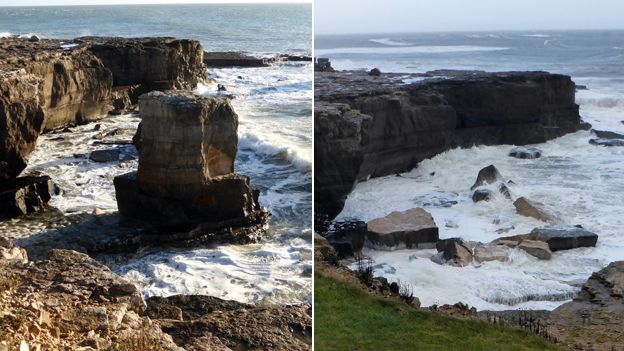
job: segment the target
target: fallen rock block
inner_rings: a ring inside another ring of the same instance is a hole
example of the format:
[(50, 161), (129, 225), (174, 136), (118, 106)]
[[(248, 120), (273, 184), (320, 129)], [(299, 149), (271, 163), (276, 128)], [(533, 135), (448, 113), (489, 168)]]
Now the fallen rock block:
[(452, 238), (448, 239), (439, 240), (436, 245), (436, 248), (441, 256), (443, 263), (448, 262), (456, 266), (462, 267), (466, 266), (472, 262), (473, 258), (472, 250), (468, 244), (464, 240), (460, 238)]
[(475, 182), (469, 189), (474, 190), (479, 187), (482, 186), (495, 183), (499, 181), (504, 181), (504, 180), (497, 168), (493, 164), (481, 169), (478, 174), (477, 178)]
[(595, 247), (598, 239), (598, 235), (581, 228), (575, 227), (563, 228), (551, 227), (534, 228), (530, 235), (536, 238), (534, 239), (548, 243), (550, 250), (554, 252), (556, 251), (572, 249), (582, 247)]
[(119, 160), (120, 151), (115, 149), (112, 149), (108, 150), (96, 150), (90, 153), (89, 159), (95, 162), (103, 163), (110, 162), (114, 162)]
[(544, 208), (543, 204), (531, 201), (523, 197), (519, 197), (514, 203), (517, 213), (523, 216), (532, 217), (537, 219), (541, 221), (553, 223), (559, 221), (556, 215)]
[(438, 229), (431, 215), (421, 208), (414, 208), (403, 212), (395, 211), (384, 217), (372, 220), (367, 223), (367, 229), (366, 242), (374, 247), (381, 248), (390, 249), (402, 247), (409, 248), (434, 248), (439, 238)]
[(548, 243), (542, 241), (532, 240), (523, 240), (517, 247), (522, 250), (535, 257), (541, 260), (550, 260), (552, 257), (552, 251), (551, 251)]

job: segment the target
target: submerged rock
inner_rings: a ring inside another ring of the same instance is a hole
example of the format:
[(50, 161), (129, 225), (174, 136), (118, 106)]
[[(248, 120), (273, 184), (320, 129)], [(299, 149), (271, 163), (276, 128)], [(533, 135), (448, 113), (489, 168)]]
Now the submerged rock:
[(409, 248), (431, 248), (435, 246), (439, 239), (438, 234), (438, 228), (435, 223), (431, 214), (421, 208), (414, 208), (403, 212), (395, 211), (384, 217), (371, 220), (367, 224), (367, 229), (366, 242), (371, 244), (374, 247), (389, 249), (404, 247)]
[(509, 156), (521, 159), (535, 159), (541, 157), (542, 151), (536, 148), (532, 147), (515, 147), (509, 152)]
[(119, 160), (120, 152), (119, 150), (115, 149), (112, 149), (108, 150), (96, 150), (90, 153), (89, 158), (91, 161), (103, 163), (108, 162), (114, 162)]
[(598, 138), (611, 139), (624, 139), (624, 135), (622, 134), (610, 131), (604, 131), (592, 129), (592, 133), (594, 133)]
[(598, 138), (596, 139), (591, 139), (590, 138), (589, 143), (593, 145), (611, 147), (624, 146), (624, 140), (620, 139), (614, 139)]
[(478, 187), (504, 181), (504, 180), (497, 168), (493, 165), (490, 165), (481, 169), (478, 174), (477, 178), (475, 182), (469, 189), (474, 190)]

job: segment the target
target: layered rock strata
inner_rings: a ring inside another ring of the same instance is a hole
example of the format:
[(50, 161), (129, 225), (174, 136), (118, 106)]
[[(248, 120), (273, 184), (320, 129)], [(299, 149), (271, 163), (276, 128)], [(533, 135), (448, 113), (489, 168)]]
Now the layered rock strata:
[(373, 77), (364, 72), (315, 72), (315, 208), (317, 213), (324, 213), (334, 218), (343, 207), (345, 198), (357, 182), (368, 178), (394, 174), (411, 169), (421, 161), (451, 148), (478, 145), (510, 144), (521, 145), (539, 143), (581, 128), (578, 107), (575, 103), (575, 85), (568, 76), (539, 72), (507, 72), (495, 73), (455, 71), (437, 71), (414, 75), (382, 74)]
[(38, 41), (16, 38), (0, 38), (0, 179), (16, 188), (22, 181), (14, 180), (23, 170), (40, 134), (58, 128), (89, 122), (105, 116), (109, 112), (119, 113), (132, 108), (140, 94), (153, 90), (164, 89), (186, 89), (193, 88), (206, 77), (203, 61), (203, 51), (199, 42), (190, 40), (179, 40), (172, 38), (114, 38), (85, 37), (67, 41), (44, 39)]
[[(139, 103), (142, 116), (141, 139), (138, 171), (116, 177), (114, 182), (119, 210), (125, 220), (136, 219), (175, 232), (188, 232), (188, 239), (203, 237), (209, 241), (224, 241), (242, 243), (257, 241), (263, 232), (269, 214), (258, 203), (259, 192), (251, 188), (249, 178), (232, 172), (238, 141), (237, 134), (238, 118), (227, 99), (220, 97), (203, 97), (184, 91), (169, 91), (165, 92), (154, 92), (141, 96)], [(208, 235), (220, 232), (224, 228), (235, 228), (239, 227), (256, 228), (250, 232), (244, 231), (237, 234), (231, 230), (221, 235)]]
[[(259, 57), (253, 56), (240, 52), (205, 52), (203, 61), (206, 66), (211, 67), (223, 68), (226, 67), (267, 67), (281, 62), (284, 58), (280, 56), (276, 57)], [(288, 60), (290, 57), (284, 57)], [(293, 60), (297, 60), (296, 56)]]

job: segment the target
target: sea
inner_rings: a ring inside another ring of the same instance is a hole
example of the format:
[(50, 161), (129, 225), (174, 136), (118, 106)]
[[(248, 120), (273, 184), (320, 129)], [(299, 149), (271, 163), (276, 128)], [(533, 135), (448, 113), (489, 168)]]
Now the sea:
[[(411, 285), (415, 296), (426, 306), (463, 302), (480, 310), (535, 309), (551, 310), (573, 298), (590, 275), (614, 261), (624, 259), (624, 148), (591, 145), (588, 141), (596, 136), (590, 131), (580, 131), (534, 146), (543, 151), (540, 159), (525, 160), (508, 157), (512, 145), (484, 146), (453, 149), (421, 162), (416, 168), (401, 175), (376, 178), (357, 184), (338, 219), (356, 218), (365, 221), (384, 216), (393, 211), (421, 207), (432, 213), (442, 238), (459, 237), (469, 240), (488, 242), (502, 236), (527, 233), (545, 223), (516, 214), (513, 204), (502, 196), (478, 203), (472, 202), (470, 188), (481, 168), (494, 164), (505, 178), (516, 183), (510, 187), (513, 199), (522, 196), (543, 204), (557, 214), (567, 225), (579, 225), (599, 235), (597, 247), (555, 252), (550, 261), (541, 261), (519, 250), (512, 250), (508, 262), (493, 261), (461, 267), (435, 264), (430, 258), (436, 250), (366, 250), (365, 254), (373, 259), (376, 274)], [(577, 90), (576, 97), (582, 118), (596, 129), (624, 133), (624, 31), (508, 31), (498, 32), (409, 33), (316, 36), (315, 41), (316, 57), (328, 57), (337, 70), (356, 70), (378, 68), (383, 72), (415, 73), (438, 69), (501, 71), (539, 70), (570, 75), (577, 84), (586, 86), (587, 90)], [(457, 201), (456, 205), (445, 207), (450, 201)]]
[[(208, 69), (210, 81), (197, 87), (197, 93), (206, 95), (223, 94), (217, 92), (217, 84), (225, 84), (239, 119), (239, 146), (234, 172), (250, 176), (252, 185), (260, 190), (260, 203), (272, 212), (267, 238), (258, 244), (159, 250), (139, 253), (131, 258), (110, 256), (101, 258), (115, 272), (137, 284), (146, 296), (167, 296), (177, 294), (202, 294), (254, 304), (291, 304), (311, 301), (312, 250), (311, 246), (312, 158), (312, 66), (310, 62), (286, 62), (268, 67)], [(37, 7), (0, 7), (0, 36), (35, 34), (44, 38), (71, 38), (88, 35), (129, 37), (166, 36), (199, 40), (205, 51), (242, 51), (255, 56), (272, 56), (280, 54), (312, 55), (312, 4), (203, 4), (196, 5), (61, 6)], [(41, 135), (24, 174), (39, 173), (50, 175), (63, 191), (50, 204), (67, 216), (89, 215), (96, 210), (108, 214), (117, 213), (117, 207), (112, 178), (137, 168), (137, 152), (132, 145), (120, 146), (123, 162), (95, 163), (83, 156), (91, 151), (110, 147), (95, 144), (94, 135), (119, 128), (128, 139), (141, 119), (134, 115), (109, 116), (97, 122), (75, 127), (70, 131)], [(66, 229), (59, 222), (49, 223), (45, 217), (32, 216), (27, 219), (0, 223), (0, 234), (14, 238)]]

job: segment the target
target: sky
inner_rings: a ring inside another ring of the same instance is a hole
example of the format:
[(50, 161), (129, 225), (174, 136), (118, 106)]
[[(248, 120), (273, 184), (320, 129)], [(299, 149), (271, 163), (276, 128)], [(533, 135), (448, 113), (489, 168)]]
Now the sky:
[(314, 0), (315, 14), (315, 34), (415, 32), (522, 30), (608, 29), (624, 29), (624, 1), (620, 0), (382, 0)]
[(62, 5), (103, 5), (126, 4), (163, 4), (182, 3), (186, 4), (191, 3), (268, 3), (290, 3), (294, 2), (301, 3), (309, 3), (313, 0), (0, 0), (0, 6), (39, 6)]

